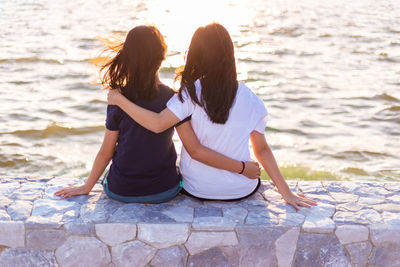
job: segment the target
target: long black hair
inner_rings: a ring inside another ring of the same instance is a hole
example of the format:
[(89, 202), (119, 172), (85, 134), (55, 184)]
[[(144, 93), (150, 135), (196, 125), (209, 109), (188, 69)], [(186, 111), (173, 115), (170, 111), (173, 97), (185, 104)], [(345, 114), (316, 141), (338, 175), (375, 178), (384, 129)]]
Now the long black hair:
[[(224, 124), (227, 120), (229, 116), (229, 111), (233, 104), (236, 94), (238, 86), (233, 43), (227, 30), (221, 25), (217, 23), (213, 23), (206, 26), (198, 28), (195, 32), (192, 38), (187, 55), (186, 63), (182, 72), (178, 73), (177, 78), (181, 80), (180, 87), (178, 94), (181, 101), (183, 101), (182, 93), (186, 88), (192, 101), (204, 108), (208, 116), (213, 123)], [(202, 87), (201, 94), (201, 98), (198, 100), (194, 83), (199, 78)]]
[(122, 45), (116, 56), (104, 65), (100, 71), (107, 69), (102, 79), (102, 84), (113, 89), (120, 89), (123, 95), (133, 102), (139, 100), (143, 100), (148, 101), (153, 99), (157, 96), (158, 88), (157, 72), (162, 62), (165, 58), (167, 47), (163, 37), (157, 28), (153, 26), (146, 26), (138, 26), (129, 31), (125, 41)]

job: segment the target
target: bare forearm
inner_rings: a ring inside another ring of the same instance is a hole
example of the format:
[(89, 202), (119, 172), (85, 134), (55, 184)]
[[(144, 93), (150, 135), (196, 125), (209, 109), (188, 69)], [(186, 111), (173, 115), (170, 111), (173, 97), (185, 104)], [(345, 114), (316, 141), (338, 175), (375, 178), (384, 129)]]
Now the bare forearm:
[(193, 156), (192, 154), (192, 158), (205, 164), (213, 167), (226, 170), (232, 172), (238, 173), (242, 170), (243, 166), (241, 162), (230, 158), (206, 147), (202, 146)]
[(108, 165), (112, 157), (105, 155), (100, 152), (99, 152), (96, 157), (92, 167), (92, 169), (87, 180), (85, 184), (86, 189), (90, 192)]
[(290, 190), (285, 180), (280, 171), (276, 161), (272, 152), (268, 146), (260, 151), (255, 151), (255, 155), (258, 160), (262, 165), (269, 176), (277, 187), (279, 192), (282, 194), (289, 192), (290, 192)]
[[(139, 124), (145, 128), (156, 133), (161, 132), (161, 119), (159, 113), (156, 113), (140, 107), (140, 106), (136, 105), (131, 102), (126, 98), (121, 98), (119, 103), (118, 104), (119, 107), (124, 111), (133, 119)], [(163, 129), (164, 130), (168, 128)]]

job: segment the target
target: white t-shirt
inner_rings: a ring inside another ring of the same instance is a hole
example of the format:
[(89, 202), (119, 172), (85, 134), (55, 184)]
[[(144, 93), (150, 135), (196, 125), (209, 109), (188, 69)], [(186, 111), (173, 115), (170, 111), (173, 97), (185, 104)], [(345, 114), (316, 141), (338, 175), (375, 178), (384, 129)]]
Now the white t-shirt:
[[(199, 140), (202, 145), (214, 150), (236, 160), (243, 161), (250, 161), (249, 143), (250, 133), (254, 130), (264, 134), (266, 123), (267, 111), (262, 100), (255, 95), (251, 90), (242, 83), (239, 83), (237, 93), (233, 105), (230, 110), (229, 117), (225, 124), (216, 124), (211, 121), (203, 108), (198, 105), (193, 103), (187, 91), (183, 91), (183, 104), (179, 99), (177, 95), (173, 96), (167, 104), (168, 109), (172, 111), (181, 121), (191, 115), (191, 124)], [(204, 164), (191, 158), (187, 151), (182, 147), (180, 164), (180, 168), (183, 178), (184, 189), (194, 196), (211, 199), (230, 199), (239, 198), (247, 195), (253, 191), (257, 185), (257, 179), (249, 179), (243, 175), (212, 167)], [(195, 83), (197, 96), (200, 100), (201, 90), (201, 84), (199, 79)]]

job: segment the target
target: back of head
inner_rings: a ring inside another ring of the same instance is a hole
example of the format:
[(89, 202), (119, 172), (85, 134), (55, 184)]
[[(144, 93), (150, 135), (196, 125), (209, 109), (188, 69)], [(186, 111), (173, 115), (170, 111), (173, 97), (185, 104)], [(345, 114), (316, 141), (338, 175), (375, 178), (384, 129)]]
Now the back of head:
[(147, 101), (155, 98), (158, 91), (158, 83), (157, 73), (165, 56), (167, 47), (165, 43), (164, 39), (157, 28), (153, 26), (137, 26), (130, 31), (127, 36), (125, 41), (115, 57), (105, 65), (102, 69), (107, 69), (103, 77), (102, 83), (112, 89), (120, 89), (125, 96), (132, 101), (143, 100)]
[[(181, 79), (181, 86), (179, 93), (182, 100), (182, 90), (186, 87), (192, 100), (204, 108), (211, 121), (222, 124), (226, 122), (229, 116), (229, 111), (233, 104), (236, 94), (238, 85), (234, 54), (234, 47), (228, 31), (221, 25), (217, 23), (213, 23), (203, 27), (198, 28), (194, 34), (187, 55), (186, 64), (182, 73), (178, 74)], [(197, 98), (194, 82), (199, 78), (202, 86), (201, 100)]]

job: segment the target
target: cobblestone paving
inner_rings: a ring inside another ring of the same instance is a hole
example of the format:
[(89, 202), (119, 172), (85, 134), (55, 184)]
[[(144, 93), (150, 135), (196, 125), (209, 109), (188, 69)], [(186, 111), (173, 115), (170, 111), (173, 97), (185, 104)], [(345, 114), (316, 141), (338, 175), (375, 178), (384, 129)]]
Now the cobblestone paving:
[(303, 208), (299, 211), (284, 203), (273, 185), (264, 180), (258, 192), (250, 198), (236, 202), (202, 201), (180, 195), (170, 202), (156, 205), (126, 204), (109, 199), (103, 192), (101, 185), (96, 185), (90, 195), (61, 199), (52, 194), (66, 185), (83, 183), (82, 178), (0, 178), (0, 266), (75, 266), (245, 266), (400, 266), (400, 183), (305, 181), (288, 181), (292, 190), (303, 193), (318, 201), (318, 205), (310, 209)]

